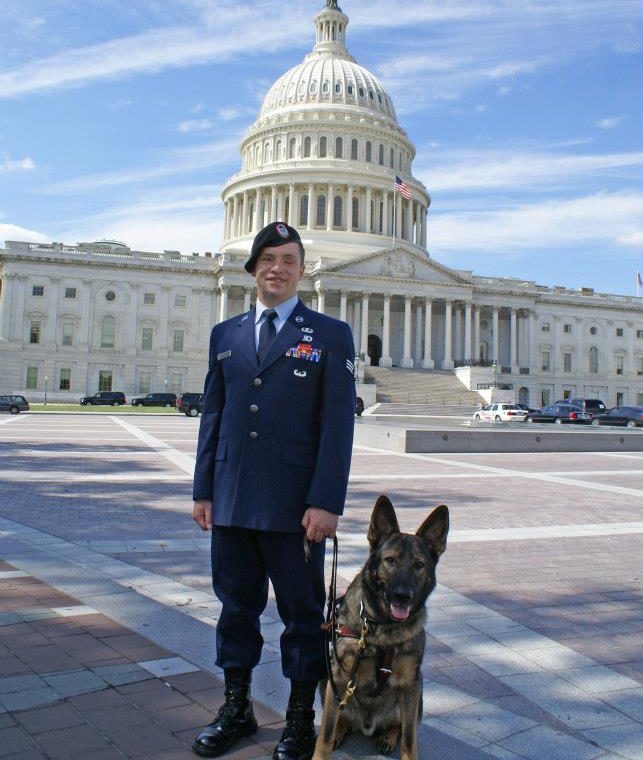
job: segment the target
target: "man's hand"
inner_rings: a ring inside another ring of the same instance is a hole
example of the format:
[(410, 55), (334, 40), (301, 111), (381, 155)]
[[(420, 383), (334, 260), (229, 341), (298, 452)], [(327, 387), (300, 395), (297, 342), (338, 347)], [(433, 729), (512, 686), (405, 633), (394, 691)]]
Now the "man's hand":
[(207, 500), (199, 500), (194, 502), (193, 511), (193, 519), (204, 532), (212, 529), (212, 502)]
[(335, 536), (338, 524), (339, 516), (319, 508), (309, 507), (304, 514), (301, 524), (306, 532), (306, 538), (310, 541), (319, 542), (328, 537), (333, 538)]

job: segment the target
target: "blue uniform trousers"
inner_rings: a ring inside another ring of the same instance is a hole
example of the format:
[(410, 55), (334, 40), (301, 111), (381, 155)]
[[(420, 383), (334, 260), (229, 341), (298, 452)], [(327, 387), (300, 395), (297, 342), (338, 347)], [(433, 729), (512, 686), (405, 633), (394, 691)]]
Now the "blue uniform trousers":
[(223, 606), (217, 626), (217, 666), (224, 668), (252, 668), (259, 663), (263, 643), (259, 619), (265, 608), (268, 596), (268, 580), (272, 583), (279, 613), (285, 628), (280, 641), (283, 674), (286, 678), (304, 681), (319, 680), (326, 677), (322, 624), (324, 620), (325, 589), (324, 584), (324, 563), (325, 543), (311, 544), (311, 559), (306, 563), (303, 545), (303, 533), (273, 532), (215, 525), (212, 529), (212, 574), (214, 591)]

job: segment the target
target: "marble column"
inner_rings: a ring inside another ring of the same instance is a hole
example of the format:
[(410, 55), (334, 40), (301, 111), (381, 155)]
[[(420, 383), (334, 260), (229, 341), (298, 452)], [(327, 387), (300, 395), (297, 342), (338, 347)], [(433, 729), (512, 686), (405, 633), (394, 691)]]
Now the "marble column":
[(474, 313), (473, 346), (472, 359), (476, 362), (480, 360), (480, 314), (481, 310), (480, 306), (476, 305)]
[(243, 311), (248, 312), (251, 307), (251, 300), (254, 288), (252, 287), (244, 287), (244, 302)]
[(382, 356), (379, 363), (382, 367), (392, 367), (392, 359), (390, 355), (390, 313), (391, 295), (387, 293), (388, 294), (384, 294), (383, 307), (383, 329), (382, 352)]
[(372, 229), (372, 191), (369, 187), (366, 192), (365, 224), (365, 233), (371, 233)]
[(455, 309), (455, 322), (453, 352), (453, 358), (456, 362), (463, 358), (462, 345), (462, 307), (460, 303), (456, 303), (454, 307)]
[(286, 223), (293, 227), (297, 226), (296, 216), (295, 199), (295, 185), (290, 183), (289, 192), (289, 209), (288, 218), (286, 221)]
[(395, 236), (396, 240), (401, 239), (402, 217), (402, 196), (396, 192), (394, 196), (394, 203), (396, 204), (395, 221)]
[(262, 228), (261, 219), (261, 205), (262, 197), (261, 193), (258, 188), (255, 192), (255, 202), (253, 231), (256, 233)]
[(445, 300), (445, 320), (444, 343), (444, 358), (442, 362), (442, 369), (454, 369), (454, 364), (452, 356), (452, 342), (453, 338), (452, 333), (452, 314), (453, 302), (450, 300)]
[(228, 297), (229, 285), (220, 282), (219, 287), (219, 323), (224, 322), (228, 317)]
[(341, 291), (340, 296), (340, 320), (346, 322), (347, 320), (347, 305), (348, 295), (347, 291)]
[(352, 185), (349, 185), (347, 190), (346, 221), (346, 230), (350, 231), (354, 228), (352, 227), (353, 221), (353, 194), (354, 190)]
[(384, 191), (383, 196), (383, 235), (387, 237), (390, 235), (389, 230), (389, 193)]
[(247, 190), (243, 194), (243, 205), (241, 218), (237, 221), (235, 221), (235, 227), (236, 233), (239, 237), (247, 233), (249, 226), (249, 194)]
[(466, 302), (465, 305), (464, 334), (464, 353), (463, 358), (467, 363), (471, 363), (471, 338), (472, 316), (472, 302)]
[(422, 368), (427, 369), (434, 369), (434, 361), (432, 358), (432, 307), (433, 303), (431, 299), (427, 298), (425, 301), (425, 327), (424, 350), (424, 356), (422, 362)]
[(413, 242), (413, 201), (408, 199), (405, 203), (406, 209), (406, 232), (405, 239), (408, 241)]
[(512, 307), (510, 310), (510, 365), (512, 373), (517, 374), (519, 369), (517, 359), (518, 354), (517, 351), (518, 344), (517, 323), (517, 313), (516, 309)]
[(314, 189), (314, 185), (311, 183), (308, 188), (308, 207), (307, 222), (306, 229), (310, 231), (314, 229), (314, 212), (316, 211), (315, 206)]
[(326, 216), (326, 231), (332, 231), (333, 227), (334, 218), (334, 186), (331, 184), (329, 184), (327, 193)]
[(500, 365), (499, 352), (499, 306), (492, 306), (492, 330), (493, 334), (492, 351), (492, 355), (490, 359)]
[(352, 304), (353, 318), (353, 333), (357, 354), (361, 353), (361, 306), (357, 296), (356, 297)]
[(369, 315), (369, 293), (363, 293), (362, 296), (361, 323), (361, 331), (360, 352), (364, 354), (364, 362), (366, 366), (370, 365), (370, 358), (368, 354)]
[(405, 299), (404, 328), (403, 345), (403, 356), (399, 366), (406, 368), (413, 368), (413, 360), (411, 356), (411, 339), (412, 317), (411, 311), (412, 309), (412, 296), (406, 294)]
[(414, 366), (421, 367), (422, 355), (422, 330), (423, 326), (422, 322), (423, 318), (423, 302), (418, 298), (415, 305), (415, 319), (414, 362)]
[(317, 311), (322, 314), (326, 313), (325, 312), (325, 298), (326, 290), (321, 287), (316, 287), (317, 297)]

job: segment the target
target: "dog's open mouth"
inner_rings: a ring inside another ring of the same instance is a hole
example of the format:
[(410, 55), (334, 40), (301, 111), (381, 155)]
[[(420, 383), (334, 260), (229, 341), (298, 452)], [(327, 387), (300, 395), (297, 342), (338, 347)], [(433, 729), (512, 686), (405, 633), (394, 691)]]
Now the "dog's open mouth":
[(390, 608), (391, 616), (394, 620), (401, 621), (406, 620), (410, 616), (411, 606), (402, 606), (391, 603)]

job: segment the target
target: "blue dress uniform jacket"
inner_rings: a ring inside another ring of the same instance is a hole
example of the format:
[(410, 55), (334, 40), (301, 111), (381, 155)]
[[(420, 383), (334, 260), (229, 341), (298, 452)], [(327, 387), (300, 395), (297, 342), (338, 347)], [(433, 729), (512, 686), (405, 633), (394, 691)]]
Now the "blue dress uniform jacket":
[(301, 532), (301, 520), (308, 505), (341, 515), (344, 507), (352, 449), (355, 402), (353, 363), (355, 354), (351, 331), (348, 324), (307, 309), (300, 300), (276, 337), (262, 364), (257, 363), (254, 310), (215, 326), (211, 332), (209, 371), (206, 377), (195, 472), (193, 498), (213, 501), (213, 524), (268, 531)]

